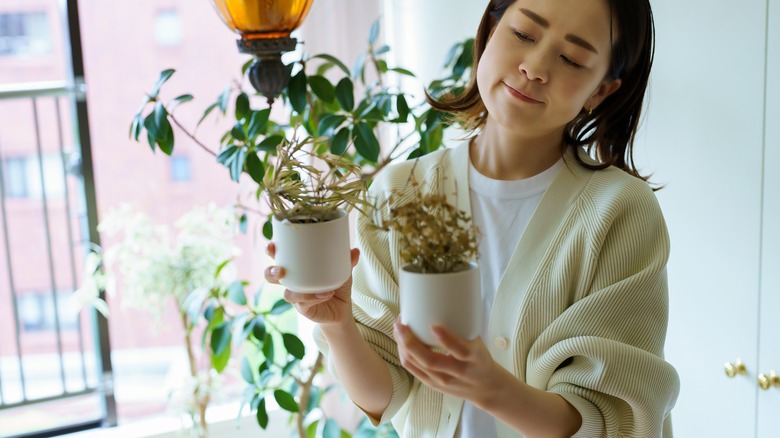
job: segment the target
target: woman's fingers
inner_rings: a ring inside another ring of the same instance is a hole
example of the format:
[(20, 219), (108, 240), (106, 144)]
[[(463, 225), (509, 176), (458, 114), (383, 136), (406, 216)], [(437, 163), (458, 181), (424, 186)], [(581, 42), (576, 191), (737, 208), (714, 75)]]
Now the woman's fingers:
[(360, 254), (360, 250), (356, 248), (352, 248), (351, 251), (351, 264), (353, 268), (356, 266), (359, 260)]
[(284, 299), (290, 303), (307, 304), (318, 304), (322, 302), (326, 301), (333, 297), (335, 291), (326, 292), (313, 294), (314, 293), (299, 293), (293, 292), (289, 290), (285, 290), (284, 295)]
[(471, 347), (466, 340), (459, 338), (441, 326), (433, 326), (432, 330), (434, 334), (439, 340), (443, 348), (456, 359), (463, 361), (469, 360), (471, 357)]

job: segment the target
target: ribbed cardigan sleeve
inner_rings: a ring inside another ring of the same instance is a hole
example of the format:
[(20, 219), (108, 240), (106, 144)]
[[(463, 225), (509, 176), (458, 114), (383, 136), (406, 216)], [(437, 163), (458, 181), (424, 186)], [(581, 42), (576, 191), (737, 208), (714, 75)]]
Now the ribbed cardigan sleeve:
[[(584, 258), (579, 270), (584, 278), (581, 290), (574, 290), (571, 303), (561, 312), (550, 310), (551, 321), (538, 321), (543, 329), (531, 347), (527, 359), (527, 383), (561, 395), (582, 413), (583, 424), (575, 437), (664, 437), (665, 423), (679, 393), (679, 378), (673, 367), (662, 358), (668, 318), (668, 294), (665, 268), (669, 252), (668, 233), (656, 199), (649, 187), (638, 179), (631, 178), (624, 184), (615, 186), (607, 171), (597, 173), (574, 210), (579, 230), (570, 230), (562, 235), (581, 234), (579, 241)], [(534, 318), (545, 319), (543, 306), (531, 308), (526, 321), (532, 327)], [(551, 271), (549, 277), (554, 278), (559, 265), (540, 266)]]

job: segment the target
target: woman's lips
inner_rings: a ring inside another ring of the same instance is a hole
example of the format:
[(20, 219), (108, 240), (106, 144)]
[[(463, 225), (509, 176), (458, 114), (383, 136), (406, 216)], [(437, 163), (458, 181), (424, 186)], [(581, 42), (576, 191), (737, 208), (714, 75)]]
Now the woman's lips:
[(533, 98), (528, 93), (520, 91), (512, 87), (505, 83), (504, 84), (507, 90), (512, 96), (522, 101), (527, 103), (538, 104), (542, 104), (543, 102)]

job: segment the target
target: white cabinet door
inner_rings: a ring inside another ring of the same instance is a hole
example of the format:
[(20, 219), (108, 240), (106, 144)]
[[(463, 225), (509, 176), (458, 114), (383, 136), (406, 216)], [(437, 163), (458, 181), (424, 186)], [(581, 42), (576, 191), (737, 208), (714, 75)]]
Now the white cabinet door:
[[(638, 139), (636, 158), (646, 172), (653, 172), (652, 181), (667, 185), (657, 193), (668, 224), (671, 238), (671, 256), (668, 268), (670, 293), (670, 317), (666, 354), (681, 376), (681, 392), (672, 416), (676, 437), (755, 437), (755, 417), (758, 315), (764, 96), (765, 25), (766, 0), (752, 0), (736, 3), (723, 0), (651, 0), (655, 15), (657, 45), (646, 119)], [(739, 357), (747, 364), (748, 375), (728, 379), (723, 364)]]
[[(765, 125), (764, 203), (761, 282), (759, 372), (766, 373), (773, 370), (780, 374), (780, 0), (769, 0), (768, 23), (766, 114)], [(760, 389), (758, 397), (758, 438), (780, 437), (780, 388), (774, 387), (765, 391)]]

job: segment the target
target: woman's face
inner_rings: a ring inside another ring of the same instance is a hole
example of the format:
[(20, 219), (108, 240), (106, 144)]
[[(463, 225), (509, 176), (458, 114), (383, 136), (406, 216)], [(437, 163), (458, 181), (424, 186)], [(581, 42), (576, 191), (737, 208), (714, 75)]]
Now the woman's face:
[(506, 129), (523, 132), (525, 136), (536, 132), (541, 135), (562, 132), (564, 126), (576, 117), (581, 110), (594, 108), (619, 87), (621, 82), (605, 79), (609, 67), (611, 47), (610, 36), (610, 12), (607, 0), (516, 0), (507, 10), (493, 31), (478, 65), (477, 82), (482, 99), (488, 111), (488, 121), (494, 120)]

